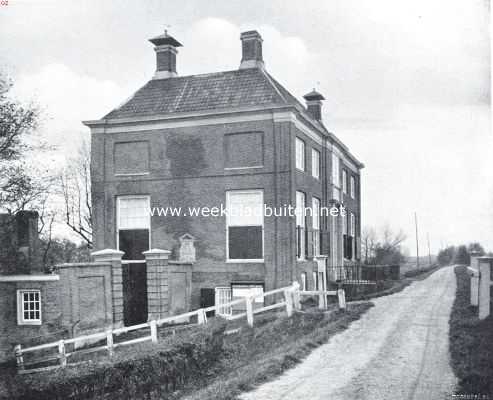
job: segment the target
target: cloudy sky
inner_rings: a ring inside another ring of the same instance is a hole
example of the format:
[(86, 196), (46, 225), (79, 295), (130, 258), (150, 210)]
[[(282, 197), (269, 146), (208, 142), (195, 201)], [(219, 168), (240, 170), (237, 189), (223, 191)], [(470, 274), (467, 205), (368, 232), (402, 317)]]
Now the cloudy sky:
[(222, 1), (156, 0), (138, 1), (9, 0), (8, 6), (0, 6), (1, 67), (15, 78), (17, 96), (38, 101), (45, 108), (43, 133), (50, 142), (59, 146), (56, 159), (71, 153), (88, 131), (79, 121), (99, 118), (123, 101), (152, 76), (155, 67), (154, 52), (147, 39), (161, 33), (165, 27), (184, 45), (178, 56), (178, 70), (181, 75), (236, 69), (240, 61), (240, 31), (256, 28), (264, 37), (264, 56), (267, 70), (299, 98), (314, 87), (325, 95), (324, 120), (328, 128), (341, 138), (366, 165), (363, 174), (363, 225), (378, 227), (388, 223), (396, 229), (402, 228), (409, 236), (406, 245), (413, 250), (415, 210), (419, 216), (421, 248), (425, 249), (428, 232), (433, 252), (446, 244), (480, 241), (493, 251), (493, 144), (490, 119), (490, 89), (489, 0), (390, 0)]

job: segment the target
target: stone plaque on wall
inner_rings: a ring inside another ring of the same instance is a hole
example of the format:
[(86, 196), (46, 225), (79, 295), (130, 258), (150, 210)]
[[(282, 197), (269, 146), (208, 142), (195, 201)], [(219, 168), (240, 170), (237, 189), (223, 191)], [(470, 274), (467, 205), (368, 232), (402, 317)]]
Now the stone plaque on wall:
[(183, 235), (179, 238), (180, 243), (179, 254), (179, 262), (196, 262), (196, 253), (194, 244), (195, 238), (191, 235), (187, 233)]

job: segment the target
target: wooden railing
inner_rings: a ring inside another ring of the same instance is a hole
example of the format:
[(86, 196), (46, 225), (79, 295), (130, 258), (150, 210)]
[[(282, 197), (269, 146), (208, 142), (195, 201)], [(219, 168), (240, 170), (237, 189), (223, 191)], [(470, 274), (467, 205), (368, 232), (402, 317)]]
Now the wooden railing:
[[(295, 282), (290, 286), (277, 289), (256, 295), (242, 298), (223, 304), (202, 308), (186, 313), (155, 320), (140, 324), (131, 326), (111, 329), (106, 331), (25, 348), (20, 345), (15, 346), (15, 355), (19, 372), (24, 373), (43, 371), (68, 365), (67, 360), (76, 355), (82, 355), (102, 351), (106, 351), (109, 356), (113, 355), (115, 348), (147, 341), (158, 343), (158, 327), (167, 324), (179, 323), (196, 316), (198, 325), (207, 323), (207, 313), (234, 306), (245, 304), (245, 311), (229, 316), (219, 315), (229, 320), (234, 320), (245, 318), (249, 326), (253, 326), (255, 314), (271, 310), (285, 308), (288, 318), (292, 315), (294, 310), (301, 310), (301, 296), (318, 296), (319, 308), (323, 309), (327, 307), (327, 296), (338, 296), (339, 308), (346, 309), (344, 290), (332, 291), (301, 291), (299, 283)], [(147, 335), (116, 343), (114, 341), (114, 335), (120, 335), (128, 332), (149, 329), (149, 334)], [(253, 308), (255, 299), (283, 294), (283, 299), (276, 303), (258, 308)], [(25, 362), (23, 357), (27, 354), (56, 348), (58, 353), (46, 357), (38, 358), (30, 362)], [(107, 344), (93, 347), (77, 349), (77, 343), (97, 342), (99, 339)], [(58, 360), (58, 364), (40, 368), (27, 368), (31, 366)], [(71, 352), (67, 352), (68, 345), (72, 346)], [(187, 324), (191, 326), (195, 324)]]

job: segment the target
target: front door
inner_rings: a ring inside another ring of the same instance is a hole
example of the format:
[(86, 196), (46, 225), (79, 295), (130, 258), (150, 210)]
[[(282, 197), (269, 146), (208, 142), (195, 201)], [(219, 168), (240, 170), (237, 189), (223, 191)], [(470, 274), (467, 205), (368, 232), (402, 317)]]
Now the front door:
[(148, 316), (147, 301), (147, 278), (145, 258), (143, 252), (149, 249), (150, 224), (149, 207), (149, 198), (146, 196), (124, 196), (118, 198), (118, 225), (117, 229), (118, 235), (118, 249), (124, 252), (122, 258), (123, 304), (124, 324), (127, 326), (139, 324), (147, 321)]

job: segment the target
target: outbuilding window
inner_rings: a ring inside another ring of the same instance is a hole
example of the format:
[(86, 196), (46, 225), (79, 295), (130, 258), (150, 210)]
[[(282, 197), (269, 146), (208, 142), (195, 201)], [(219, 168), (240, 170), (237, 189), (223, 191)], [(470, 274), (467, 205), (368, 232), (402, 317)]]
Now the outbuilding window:
[(39, 290), (17, 290), (17, 303), (18, 321), (18, 325), (41, 325), (41, 294)]

